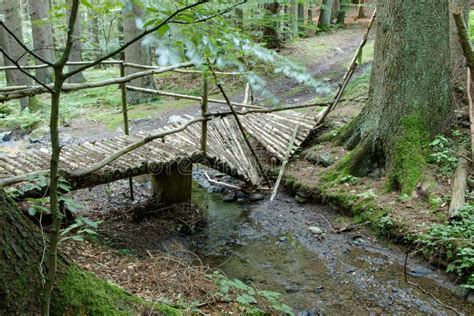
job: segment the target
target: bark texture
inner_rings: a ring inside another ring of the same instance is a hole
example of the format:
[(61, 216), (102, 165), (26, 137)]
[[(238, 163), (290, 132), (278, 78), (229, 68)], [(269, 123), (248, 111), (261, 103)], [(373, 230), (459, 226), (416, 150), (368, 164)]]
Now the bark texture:
[(392, 188), (409, 194), (421, 180), (426, 163), (424, 150), (430, 139), (448, 126), (453, 115), (453, 103), (451, 79), (450, 14), (449, 5), (445, 0), (410, 2), (399, 0), (382, 0), (378, 6), (378, 25), (368, 104), (342, 135), (342, 139), (348, 147), (355, 149), (340, 165), (344, 170), (357, 176), (366, 176), (372, 169), (386, 167)]
[[(56, 59), (53, 41), (53, 33), (52, 26), (48, 19), (49, 13), (49, 4), (47, 0), (28, 0), (32, 29), (33, 41), (33, 45), (36, 53), (44, 59), (50, 62), (55, 62)], [(36, 75), (41, 82), (48, 83), (52, 82), (52, 76), (53, 72), (52, 68), (36, 69)], [(36, 64), (42, 64), (42, 62), (37, 60)]]
[(334, 4), (334, 0), (323, 0), (321, 7), (319, 19), (318, 23), (318, 27), (322, 29), (326, 29), (330, 26), (332, 17), (332, 9)]
[(41, 296), (39, 295), (42, 285), (41, 281), (42, 279), (40, 271), (45, 274), (45, 265), (39, 266), (42, 259), (42, 252), (44, 248), (43, 242), (40, 231), (32, 222), (28, 221), (16, 206), (13, 201), (9, 199), (3, 190), (0, 190), (0, 280), (0, 314), (4, 315), (21, 314), (39, 314), (41, 310)]
[[(76, 20), (74, 27), (74, 32), (73, 43), (70, 55), (69, 56), (69, 61), (82, 61), (82, 48), (81, 25), (81, 20), (82, 22), (80, 9), (79, 7), (78, 17)], [(86, 81), (85, 77), (82, 73), (78, 73), (67, 80), (71, 83), (82, 83)], [(81, 66), (68, 66), (68, 70), (71, 71), (76, 69)], [(67, 0), (70, 8), (73, 0)], [(68, 12), (67, 21), (69, 20), (69, 10)]]
[[(6, 26), (23, 42), (21, 19), (17, 0), (6, 0), (0, 3), (0, 13), (4, 15), (4, 21)], [(26, 57), (21, 58), (25, 51), (2, 27), (0, 30), (0, 45), (13, 60), (17, 60), (19, 65), (26, 65)], [(32, 81), (24, 74), (17, 70), (7, 70), (6, 75), (7, 85), (11, 86), (20, 85), (29, 85)], [(28, 107), (30, 98), (27, 97), (20, 99), (20, 105), (21, 109)], [(2, 55), (5, 66), (14, 66), (14, 64)]]
[[(128, 42), (137, 36), (143, 32), (137, 26), (137, 22), (143, 19), (144, 12), (139, 6), (131, 3), (124, 8), (123, 17), (124, 42)], [(149, 47), (142, 46), (142, 41), (138, 41), (130, 46), (125, 50), (125, 61), (127, 62), (145, 65), (151, 65), (151, 57)], [(153, 95), (140, 92), (128, 91), (127, 96), (128, 102), (131, 104), (135, 104), (147, 102), (156, 98)], [(150, 75), (131, 81), (130, 85), (143, 88), (156, 89), (154, 77)], [(126, 70), (126, 75), (132, 74), (140, 70), (127, 67)]]

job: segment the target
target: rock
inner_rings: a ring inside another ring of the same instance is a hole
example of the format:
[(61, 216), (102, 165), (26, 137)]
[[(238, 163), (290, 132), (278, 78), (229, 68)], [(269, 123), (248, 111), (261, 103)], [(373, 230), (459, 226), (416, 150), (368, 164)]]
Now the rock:
[(223, 202), (229, 203), (231, 202), (235, 202), (237, 199), (237, 194), (235, 192), (231, 192), (229, 193), (223, 197)]
[(28, 135), (28, 139), (30, 143), (37, 143), (41, 142), (41, 141), (49, 131), (47, 127), (41, 127), (34, 130)]
[(59, 139), (60, 137), (60, 143), (61, 145), (68, 144), (73, 140), (73, 138), (71, 134), (67, 134), (67, 133), (65, 134), (60, 134)]
[(307, 202), (309, 200), (305, 197), (300, 195), (301, 194), (296, 194), (295, 198), (296, 202), (300, 203), (302, 204)]
[(255, 194), (251, 194), (249, 198), (250, 201), (259, 201), (264, 199), (264, 195), (259, 193), (253, 193)]
[(181, 116), (177, 115), (171, 115), (168, 119), (168, 124), (172, 124), (177, 123), (182, 124), (187, 122), (187, 119)]
[(309, 229), (311, 233), (319, 235), (323, 234), (325, 232), (320, 228), (315, 226), (311, 226), (307, 229)]
[(314, 164), (318, 164), (324, 167), (328, 167), (335, 163), (335, 161), (334, 157), (330, 154), (326, 152), (323, 152), (319, 153), (316, 151), (311, 151), (306, 154), (306, 159), (310, 162)]
[(428, 275), (432, 273), (433, 271), (430, 269), (419, 266), (409, 270), (407, 273), (408, 275), (416, 277), (423, 277)]
[(279, 241), (282, 242), (286, 242), (288, 239), (288, 237), (286, 236), (281, 236), (280, 238), (279, 236)]
[(0, 141), (5, 142), (9, 142), (12, 138), (12, 132), (8, 131), (7, 131), (0, 133)]
[(328, 167), (335, 163), (335, 159), (328, 153), (324, 152), (319, 155), (319, 164), (323, 166), (324, 167)]

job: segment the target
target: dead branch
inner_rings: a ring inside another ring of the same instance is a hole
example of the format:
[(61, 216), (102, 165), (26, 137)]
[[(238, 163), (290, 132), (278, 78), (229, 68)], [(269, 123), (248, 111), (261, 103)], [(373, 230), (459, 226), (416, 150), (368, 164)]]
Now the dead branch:
[(47, 89), (48, 92), (53, 93), (55, 92), (49, 87), (41, 81), (35, 76), (31, 74), (27, 71), (23, 69), (22, 68), (17, 61), (10, 57), (7, 53), (3, 48), (4, 47), (0, 47), (0, 53), (1, 51), (4, 57), (15, 65), (15, 68), (34, 80), (36, 82), (46, 89)]
[(239, 190), (241, 190), (241, 188), (237, 186), (230, 184), (226, 183), (211, 179), (207, 172), (204, 172), (204, 174), (208, 181), (215, 184), (225, 186)]
[(44, 59), (26, 46), (5, 24), (3, 20), (2, 22), (0, 19), (0, 26), (4, 28), (7, 33), (27, 52), (34, 57), (43, 63), (48, 65), (49, 66), (54, 66), (54, 64)]
[(322, 112), (316, 124), (317, 126), (321, 125), (326, 118), (330, 112), (334, 110), (341, 98), (346, 87), (354, 72), (357, 67), (357, 60), (362, 52), (362, 50), (366, 43), (371, 29), (376, 17), (377, 10), (375, 9), (372, 16), (362, 40), (358, 47), (354, 56), (349, 66), (346, 71), (341, 83), (338, 88), (333, 99), (333, 103)]
[[(131, 91), (135, 91), (153, 94), (164, 96), (175, 97), (173, 98), (183, 99), (194, 100), (202, 102), (202, 97), (193, 96), (181, 94), (173, 93), (157, 90), (137, 87), (131, 86), (127, 86), (127, 89)], [(259, 106), (250, 106), (245, 104), (233, 102), (230, 103), (235, 106), (245, 107), (249, 107), (257, 109), (262, 109), (265, 107)], [(227, 104), (227, 102), (223, 100), (212, 99), (208, 99), (208, 102), (211, 103), (223, 104)]]
[(464, 157), (460, 157), (458, 163), (458, 165), (455, 171), (453, 180), (451, 200), (448, 212), (448, 218), (450, 219), (456, 216), (459, 210), (464, 206), (465, 202), (465, 191), (467, 187), (467, 175), (468, 161)]
[(452, 311), (457, 315), (461, 315), (461, 313), (459, 312), (453, 307), (444, 303), (441, 301), (435, 296), (430, 292), (421, 287), (419, 284), (408, 280), (407, 268), (408, 264), (408, 260), (410, 252), (410, 250), (408, 250), (405, 257), (404, 264), (404, 278), (406, 283), (408, 284), (416, 287), (425, 294), (430, 296), (438, 303), (442, 306)]
[(474, 58), (473, 51), (467, 29), (466, 24), (463, 17), (462, 12), (459, 8), (453, 12), (453, 16), (457, 27), (459, 39), (463, 52), (467, 62), (467, 66), (471, 69), (471, 80), (474, 74), (472, 72), (474, 68)]
[[(126, 83), (135, 79), (146, 76), (156, 74), (167, 72), (179, 68), (192, 66), (192, 63), (184, 63), (159, 69), (155, 69), (134, 73), (127, 76), (110, 79), (96, 82), (89, 82), (77, 84), (72, 84), (64, 83), (62, 86), (62, 92), (69, 92), (92, 88), (96, 88), (111, 85)], [(47, 93), (49, 92), (44, 86), (17, 86), (17, 91), (12, 91), (12, 87), (0, 89), (0, 94), (4, 94), (0, 98), (0, 102), (39, 94)], [(54, 87), (54, 84), (48, 84), (47, 87), (51, 89)]]
[(472, 97), (472, 85), (471, 72), (470, 68), (467, 68), (467, 95), (469, 106), (470, 131), (471, 147), (471, 157), (470, 161), (471, 163), (471, 167), (473, 166), (474, 162), (474, 107)]

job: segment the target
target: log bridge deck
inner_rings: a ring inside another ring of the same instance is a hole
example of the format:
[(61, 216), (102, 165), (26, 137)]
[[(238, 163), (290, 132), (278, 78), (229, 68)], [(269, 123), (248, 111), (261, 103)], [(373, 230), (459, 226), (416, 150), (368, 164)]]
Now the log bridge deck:
[[(81, 189), (145, 174), (151, 174), (158, 178), (169, 178), (170, 173), (177, 172), (178, 176), (174, 182), (190, 182), (191, 177), (185, 181), (180, 176), (189, 172), (193, 163), (203, 164), (256, 186), (262, 181), (257, 165), (233, 117), (214, 117), (208, 121), (207, 152), (203, 155), (200, 144), (201, 131), (200, 124), (192, 124), (180, 132), (154, 140), (139, 148), (120, 157), (104, 167), (83, 177), (69, 178), (73, 190)], [(315, 116), (292, 111), (269, 113), (254, 113), (241, 116), (240, 120), (246, 132), (272, 156), (282, 162), (294, 129), (299, 124), (299, 128), (294, 145), (300, 146), (316, 126)], [(179, 127), (178, 122), (158, 130), (147, 132), (141, 132), (128, 136), (122, 136), (74, 145), (62, 146), (60, 161), (60, 170), (69, 171), (81, 170), (101, 161), (117, 151), (151, 134)], [(0, 157), (0, 180), (32, 173), (48, 169), (51, 153), (49, 148), (39, 148)], [(35, 194), (26, 192), (24, 198)], [(160, 184), (166, 186), (166, 182)]]

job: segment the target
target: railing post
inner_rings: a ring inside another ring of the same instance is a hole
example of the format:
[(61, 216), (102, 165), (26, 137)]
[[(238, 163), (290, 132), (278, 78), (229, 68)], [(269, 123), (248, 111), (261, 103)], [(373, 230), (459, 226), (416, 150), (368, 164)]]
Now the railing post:
[[(125, 135), (129, 135), (128, 115), (127, 96), (126, 87), (126, 83), (121, 83), (120, 86), (121, 92), (122, 110), (124, 125), (124, 131)], [(134, 199), (133, 180), (132, 177), (129, 177), (129, 184), (130, 196), (131, 200), (135, 200)], [(120, 77), (124, 77), (125, 75), (125, 68), (124, 64), (125, 60), (124, 56), (120, 56), (122, 57), (122, 63), (119, 64), (120, 68)]]
[[(207, 76), (204, 72), (203, 75), (202, 97), (201, 106), (201, 114), (202, 118), (207, 116), (208, 108), (208, 80)], [(201, 150), (204, 156), (206, 155), (207, 151), (207, 124), (208, 126), (207, 120), (203, 120), (205, 121), (202, 121), (201, 140)]]

